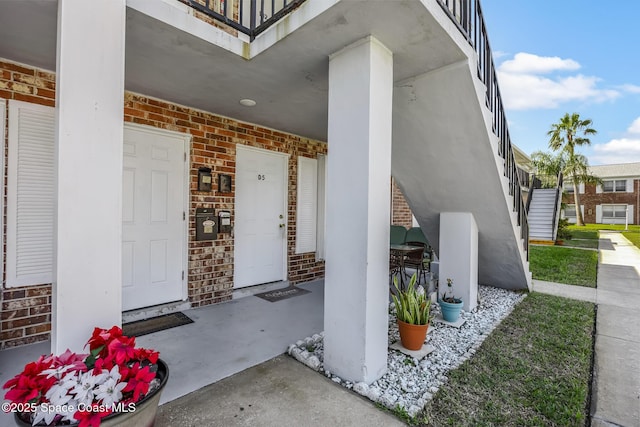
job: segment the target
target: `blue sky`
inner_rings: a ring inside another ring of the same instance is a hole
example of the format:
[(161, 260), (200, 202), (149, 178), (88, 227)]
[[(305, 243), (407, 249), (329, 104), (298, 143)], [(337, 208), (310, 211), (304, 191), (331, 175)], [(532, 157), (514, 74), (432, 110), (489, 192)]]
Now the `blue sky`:
[(588, 157), (591, 165), (615, 163), (640, 162), (640, 49), (638, 45), (637, 22), (640, 16), (640, 0), (621, 0), (614, 2), (567, 0), (481, 0), (495, 63), (498, 69), (499, 83), (505, 105), (512, 141), (528, 154), (538, 150), (549, 151), (547, 132), (565, 113), (578, 112), (583, 119), (590, 118), (598, 134), (591, 137), (592, 146), (579, 150)]

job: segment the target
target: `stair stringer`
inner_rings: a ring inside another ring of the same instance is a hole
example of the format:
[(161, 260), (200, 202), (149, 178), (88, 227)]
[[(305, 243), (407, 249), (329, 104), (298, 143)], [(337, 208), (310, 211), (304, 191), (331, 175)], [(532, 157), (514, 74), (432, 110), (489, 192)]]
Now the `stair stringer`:
[(473, 212), (479, 231), (479, 282), (508, 289), (531, 289), (531, 279), (525, 246), (509, 189), (509, 183), (504, 173), (504, 161), (498, 154), (498, 139), (491, 130), (492, 115), (484, 103), (484, 86), (476, 76), (475, 66), (468, 59), (401, 82), (394, 87), (392, 173), (420, 225), (437, 253), (439, 249), (439, 212)]

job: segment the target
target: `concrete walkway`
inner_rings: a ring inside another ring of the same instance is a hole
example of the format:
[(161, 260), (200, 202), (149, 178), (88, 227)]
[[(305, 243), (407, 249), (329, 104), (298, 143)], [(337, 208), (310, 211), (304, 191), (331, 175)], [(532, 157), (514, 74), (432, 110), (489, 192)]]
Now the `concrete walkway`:
[(533, 290), (544, 293), (598, 303), (596, 327), (595, 357), (591, 414), (593, 427), (611, 426), (640, 427), (640, 254), (640, 250), (632, 244), (620, 233), (601, 231), (599, 245), (600, 254), (598, 266), (597, 289), (538, 281), (534, 280)]

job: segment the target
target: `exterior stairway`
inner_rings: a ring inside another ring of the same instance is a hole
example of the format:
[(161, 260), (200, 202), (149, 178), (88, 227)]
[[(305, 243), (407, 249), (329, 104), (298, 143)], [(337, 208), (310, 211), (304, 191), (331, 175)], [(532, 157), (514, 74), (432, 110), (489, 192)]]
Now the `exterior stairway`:
[[(531, 289), (531, 283), (528, 259), (528, 225), (513, 154), (489, 48), (478, 2), (475, 9), (467, 12), (464, 16), (478, 15), (478, 25), (468, 29), (476, 35), (457, 38), (454, 32), (452, 37), (466, 58), (396, 84), (394, 89), (392, 173), (425, 234), (438, 254), (439, 248), (439, 216), (441, 212), (471, 212), (478, 227), (478, 283), (510, 289)], [(481, 49), (483, 53), (479, 55), (475, 49)]]
[(534, 243), (543, 244), (553, 244), (555, 240), (555, 229), (554, 231), (557, 198), (556, 200), (557, 188), (549, 189), (536, 189), (532, 191), (530, 205), (528, 214), (530, 234), (530, 241)]

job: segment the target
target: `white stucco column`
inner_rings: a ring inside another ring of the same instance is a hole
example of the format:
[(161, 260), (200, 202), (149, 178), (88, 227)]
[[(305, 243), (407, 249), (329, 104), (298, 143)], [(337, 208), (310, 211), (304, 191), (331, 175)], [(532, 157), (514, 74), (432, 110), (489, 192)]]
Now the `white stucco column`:
[(463, 299), (463, 309), (467, 311), (475, 308), (477, 304), (478, 282), (478, 229), (473, 214), (464, 212), (444, 212), (440, 214), (439, 275), (439, 295), (448, 290), (447, 285), (447, 278), (452, 278), (454, 296)]
[(57, 119), (56, 137), (58, 182), (57, 234), (52, 316), (52, 353), (60, 353), (69, 348), (73, 351), (80, 351), (96, 325), (107, 328), (121, 323), (121, 263), (122, 169), (124, 78), (125, 0), (58, 0), (56, 109)]
[(327, 370), (351, 381), (371, 383), (385, 373), (387, 364), (389, 227), (390, 221), (390, 177), (393, 64), (392, 53), (373, 37), (367, 37), (331, 55), (329, 66), (328, 155), (327, 168), (325, 311), (324, 365)]

